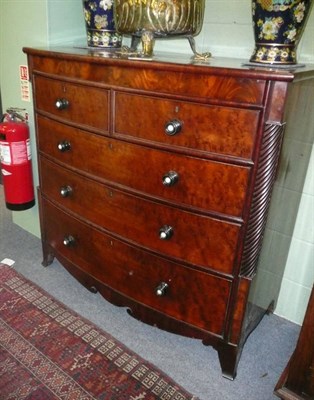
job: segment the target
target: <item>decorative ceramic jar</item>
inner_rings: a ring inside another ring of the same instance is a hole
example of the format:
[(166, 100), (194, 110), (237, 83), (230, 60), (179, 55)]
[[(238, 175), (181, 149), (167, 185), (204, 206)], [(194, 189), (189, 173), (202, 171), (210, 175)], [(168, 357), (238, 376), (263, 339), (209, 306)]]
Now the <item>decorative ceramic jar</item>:
[(153, 51), (154, 41), (155, 38), (177, 37), (181, 36), (189, 38), (192, 49), (194, 45), (193, 37), (199, 33), (202, 27), (205, 7), (205, 0), (115, 0), (114, 9), (115, 7), (115, 20), (116, 28), (120, 33), (132, 36), (132, 48), (136, 47), (139, 41), (142, 39), (143, 53), (147, 55), (151, 55)]
[(117, 32), (115, 28), (114, 15), (113, 0), (83, 0), (84, 15), (87, 35), (87, 42), (89, 47), (113, 48), (117, 48), (121, 47), (122, 39), (122, 35)]
[(296, 64), (296, 49), (300, 39), (308, 17), (312, 4), (312, 0), (252, 0), (252, 11), (255, 41), (255, 48), (250, 61), (255, 63), (278, 64)]

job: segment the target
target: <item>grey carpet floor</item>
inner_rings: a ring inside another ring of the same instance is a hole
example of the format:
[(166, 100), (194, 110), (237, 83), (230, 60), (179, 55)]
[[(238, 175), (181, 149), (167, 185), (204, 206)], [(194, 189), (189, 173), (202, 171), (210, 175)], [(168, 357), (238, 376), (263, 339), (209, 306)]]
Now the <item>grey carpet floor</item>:
[(50, 266), (46, 268), (41, 266), (42, 257), (40, 240), (12, 223), (11, 214), (4, 206), (3, 193), (3, 188), (0, 184), (0, 261), (6, 258), (15, 260), (14, 268), (69, 307), (88, 319), (123, 343), (142, 357), (151, 362), (201, 400), (265, 400), (278, 399), (273, 394), (274, 387), (280, 375), (295, 347), (300, 327), (275, 315), (265, 316), (257, 328), (250, 336), (244, 348), (239, 365), (237, 378), (233, 381), (229, 381), (221, 376), (219, 363), (216, 351), (210, 347), (204, 347), (200, 341), (183, 337), (162, 331), (156, 328), (148, 326), (134, 319), (127, 314), (125, 309), (113, 306), (97, 294), (92, 294), (82, 286), (56, 261)]

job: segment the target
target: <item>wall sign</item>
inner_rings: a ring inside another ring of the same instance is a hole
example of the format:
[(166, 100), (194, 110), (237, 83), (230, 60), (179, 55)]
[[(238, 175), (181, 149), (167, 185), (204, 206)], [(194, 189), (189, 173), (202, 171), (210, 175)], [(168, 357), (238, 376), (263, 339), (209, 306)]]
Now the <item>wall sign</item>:
[(20, 65), (19, 70), (20, 80), (21, 96), (21, 100), (30, 102), (30, 88), (29, 79), (28, 66), (24, 65)]

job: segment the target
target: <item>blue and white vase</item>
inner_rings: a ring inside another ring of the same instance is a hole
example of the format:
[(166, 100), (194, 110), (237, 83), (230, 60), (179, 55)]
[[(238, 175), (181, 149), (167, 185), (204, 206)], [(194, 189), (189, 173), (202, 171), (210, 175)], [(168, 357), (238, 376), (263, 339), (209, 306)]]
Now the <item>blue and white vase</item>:
[(117, 32), (115, 28), (114, 15), (114, 6), (113, 4), (114, 0), (83, 0), (84, 17), (85, 21), (87, 36), (87, 43), (90, 47), (113, 48), (120, 48), (122, 41), (122, 35)]
[(252, 0), (252, 12), (255, 42), (255, 48), (250, 61), (255, 63), (278, 64), (297, 64), (296, 49), (304, 29), (312, 4), (312, 0)]

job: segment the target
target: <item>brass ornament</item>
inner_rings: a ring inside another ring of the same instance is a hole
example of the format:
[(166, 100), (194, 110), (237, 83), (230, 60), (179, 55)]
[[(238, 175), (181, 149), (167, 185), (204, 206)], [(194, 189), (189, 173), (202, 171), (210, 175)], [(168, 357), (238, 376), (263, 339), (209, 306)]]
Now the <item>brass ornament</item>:
[(142, 42), (142, 52), (139, 54), (144, 57), (152, 57), (155, 40), (157, 38), (168, 38), (183, 37), (188, 38), (193, 52), (198, 58), (200, 54), (196, 52), (195, 47), (194, 36), (198, 35), (202, 28), (205, 8), (205, 0), (115, 0), (114, 5), (114, 11), (115, 25), (118, 32), (124, 35), (132, 35), (132, 41), (130, 53), (135, 52), (140, 42)]

